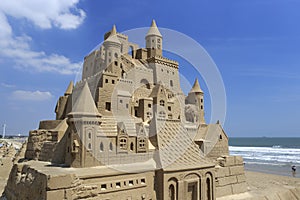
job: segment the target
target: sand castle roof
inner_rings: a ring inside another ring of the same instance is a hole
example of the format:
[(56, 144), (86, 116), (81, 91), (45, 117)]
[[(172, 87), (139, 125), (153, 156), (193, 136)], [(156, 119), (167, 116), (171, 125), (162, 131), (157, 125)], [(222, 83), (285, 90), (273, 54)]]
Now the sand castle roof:
[(111, 31), (110, 30), (110, 34), (109, 37), (103, 42), (110, 42), (114, 43), (121, 44), (121, 43), (117, 36), (116, 26), (114, 24)]
[(70, 115), (85, 115), (100, 116), (100, 114), (97, 109), (95, 105), (95, 103), (92, 96), (87, 82), (85, 82), (85, 84), (78, 97), (75, 103), (72, 108), (72, 113), (71, 111)]
[(209, 166), (213, 166), (214, 164), (207, 160), (196, 144), (191, 139), (187, 131), (182, 125), (180, 121), (175, 121), (163, 120), (155, 119), (158, 123), (156, 127), (158, 132), (156, 138), (157, 136), (157, 144), (159, 151), (158, 159), (160, 167), (167, 171), (183, 169), (189, 169), (202, 167)]
[(71, 95), (73, 91), (74, 85), (73, 81), (72, 80), (69, 84), (69, 85), (67, 89), (68, 90), (66, 90), (64, 95)]
[(157, 36), (162, 37), (162, 36), (158, 28), (154, 19), (153, 18), (151, 26), (146, 36), (146, 37), (151, 36)]
[(196, 78), (193, 86), (191, 90), (190, 89), (190, 93), (203, 93), (202, 88), (201, 90), (200, 85), (197, 78)]

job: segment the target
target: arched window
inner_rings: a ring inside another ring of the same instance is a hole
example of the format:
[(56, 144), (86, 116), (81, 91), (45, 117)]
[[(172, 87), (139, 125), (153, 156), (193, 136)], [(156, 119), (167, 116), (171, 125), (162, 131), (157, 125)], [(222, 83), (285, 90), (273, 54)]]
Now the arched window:
[(206, 197), (207, 200), (211, 200), (212, 195), (211, 194), (211, 181), (209, 177), (207, 177), (206, 180), (206, 195), (207, 199)]
[(164, 106), (165, 104), (166, 103), (162, 100), (160, 100), (160, 106)]
[(222, 140), (222, 135), (221, 136), (220, 134), (219, 139)]
[(88, 149), (91, 149), (91, 143), (88, 144)]
[(175, 188), (173, 184), (172, 183), (169, 187), (169, 200), (175, 200)]
[(88, 138), (91, 139), (91, 133), (89, 131), (88, 136)]
[(102, 141), (100, 144), (100, 151), (103, 151), (104, 150), (104, 146)]
[(130, 150), (133, 151), (134, 149), (134, 145), (132, 141), (130, 145)]
[(173, 82), (174, 81), (170, 80), (170, 86), (173, 87)]
[(113, 146), (111, 141), (109, 145), (109, 150), (112, 151), (113, 151)]

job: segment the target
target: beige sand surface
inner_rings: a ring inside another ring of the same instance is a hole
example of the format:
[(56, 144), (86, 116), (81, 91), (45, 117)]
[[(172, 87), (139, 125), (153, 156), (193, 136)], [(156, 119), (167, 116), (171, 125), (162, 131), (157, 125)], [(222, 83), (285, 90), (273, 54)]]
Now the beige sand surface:
[[(225, 197), (218, 198), (217, 200), (239, 200), (246, 199), (261, 200), (259, 199), (266, 200), (278, 200), (285, 199), (289, 200), (291, 199), (300, 200), (300, 182), (299, 178), (288, 177), (262, 173), (246, 171), (246, 175), (248, 188), (248, 192), (236, 195), (233, 195)], [(0, 151), (0, 158), (2, 159), (3, 165), (0, 164), (0, 196), (3, 191), (7, 181), (11, 168), (13, 164), (12, 160), (16, 152), (15, 148), (9, 148), (8, 155), (6, 152), (3, 148)], [(299, 188), (296, 192), (291, 192), (291, 190), (296, 190), (293, 188)], [(5, 157), (2, 157), (3, 153), (7, 155)], [(20, 156), (25, 156), (22, 152)], [(299, 193), (298, 195), (297, 197), (297, 192)]]
[(297, 193), (291, 191), (296, 189), (294, 188), (299, 188), (297, 191), (300, 192), (300, 183), (300, 179), (291, 177), (268, 174), (246, 171), (246, 176), (248, 188), (248, 192), (241, 194), (218, 198), (218, 200), (233, 200), (250, 199), (257, 200), (262, 199), (267, 200), (294, 199), (300, 199), (300, 196), (297, 196)]
[[(0, 148), (0, 195), (1, 195), (3, 191), (5, 186), (11, 169), (13, 165), (13, 158), (16, 152), (14, 148), (13, 147), (9, 148), (8, 147), (8, 152), (7, 149), (5, 147), (1, 147), (3, 148)], [(4, 155), (5, 157), (2, 156)], [(4, 165), (1, 165), (2, 164)]]

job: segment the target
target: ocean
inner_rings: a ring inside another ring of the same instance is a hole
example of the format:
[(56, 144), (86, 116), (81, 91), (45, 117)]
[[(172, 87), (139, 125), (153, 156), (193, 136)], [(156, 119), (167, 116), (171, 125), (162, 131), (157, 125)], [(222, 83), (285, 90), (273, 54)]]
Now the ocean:
[[(244, 158), (245, 168), (246, 170), (267, 173), (282, 175), (287, 176), (292, 176), (300, 178), (300, 138), (280, 138), (260, 137), (258, 138), (229, 138), (229, 149), (231, 155), (239, 155)], [(291, 168), (293, 165), (296, 166), (296, 173), (293, 173)]]

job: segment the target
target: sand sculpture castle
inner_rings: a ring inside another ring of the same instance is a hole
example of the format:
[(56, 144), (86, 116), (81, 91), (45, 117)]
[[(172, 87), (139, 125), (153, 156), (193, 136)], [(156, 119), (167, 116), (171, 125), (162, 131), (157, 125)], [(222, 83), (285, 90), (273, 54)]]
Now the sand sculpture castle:
[(228, 143), (228, 137), (219, 123), (213, 124), (206, 124), (204, 117), (204, 94), (197, 79), (187, 95), (182, 92), (179, 79), (178, 62), (163, 57), (163, 38), (154, 20), (145, 38), (146, 47), (142, 48), (128, 40), (128, 36), (118, 33), (115, 26), (105, 34), (103, 44), (84, 58), (84, 63), (81, 81), (77, 82), (75, 87), (71, 81), (64, 95), (60, 97), (55, 108), (56, 120), (41, 121), (39, 129), (30, 132), (24, 159), (19, 160), (13, 168), (4, 193), (8, 199), (63, 199), (83, 199), (158, 200), (212, 200), (222, 196), (246, 191), (245, 177), (242, 157), (229, 156)]

